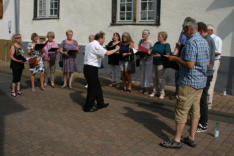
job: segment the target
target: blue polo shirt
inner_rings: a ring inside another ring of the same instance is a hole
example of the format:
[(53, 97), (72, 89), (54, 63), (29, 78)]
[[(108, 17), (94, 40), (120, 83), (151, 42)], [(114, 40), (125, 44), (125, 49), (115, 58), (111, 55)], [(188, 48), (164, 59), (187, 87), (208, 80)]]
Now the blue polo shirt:
[(180, 86), (182, 86), (186, 85), (196, 89), (200, 89), (205, 88), (207, 79), (206, 75), (207, 71), (207, 67), (209, 60), (209, 46), (207, 42), (199, 33), (195, 33), (190, 37), (186, 43), (185, 47), (182, 49), (180, 58), (186, 61), (196, 62), (195, 63), (195, 65), (193, 69), (189, 69), (181, 65), (179, 65), (179, 79), (178, 81)]

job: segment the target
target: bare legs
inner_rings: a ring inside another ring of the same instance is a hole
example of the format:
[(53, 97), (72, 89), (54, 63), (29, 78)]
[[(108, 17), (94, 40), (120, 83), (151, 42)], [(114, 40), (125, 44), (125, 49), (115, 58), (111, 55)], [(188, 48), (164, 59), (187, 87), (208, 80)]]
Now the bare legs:
[[(194, 141), (195, 140), (195, 136), (199, 120), (200, 119), (195, 119), (191, 121), (191, 125), (190, 130), (189, 138)], [(176, 142), (180, 142), (182, 134), (183, 134), (184, 126), (185, 128), (185, 123), (176, 123), (176, 133), (175, 140)]]
[(72, 87), (73, 73), (71, 72), (65, 72), (63, 73), (64, 79), (64, 83), (62, 87), (63, 88), (65, 88), (67, 85), (67, 79), (68, 81), (69, 88), (73, 88)]
[[(41, 72), (40, 75), (40, 81), (41, 89), (44, 90), (45, 89), (44, 86), (44, 72)], [(32, 90), (34, 93), (35, 89), (35, 74), (32, 73), (31, 76), (31, 80)]]
[[(126, 90), (127, 89), (131, 91), (132, 87), (131, 79), (131, 75), (127, 72), (121, 72), (122, 76), (124, 90)], [(128, 82), (128, 89), (127, 87), (127, 80)]]
[(72, 83), (73, 77), (73, 73), (70, 72), (69, 75), (69, 88), (72, 88)]

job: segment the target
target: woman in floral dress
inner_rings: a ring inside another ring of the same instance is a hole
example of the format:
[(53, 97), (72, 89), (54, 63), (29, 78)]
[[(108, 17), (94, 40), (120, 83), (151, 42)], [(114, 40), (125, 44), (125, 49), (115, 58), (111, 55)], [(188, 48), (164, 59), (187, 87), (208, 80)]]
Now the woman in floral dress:
[(37, 64), (36, 66), (32, 66), (28, 69), (31, 71), (31, 80), (32, 90), (34, 93), (35, 89), (35, 85), (34, 81), (35, 79), (35, 75), (38, 73), (40, 73), (40, 78), (41, 90), (45, 90), (44, 85), (44, 66), (43, 61), (41, 55), (42, 57), (42, 52), (40, 51), (35, 50), (35, 47), (38, 42), (38, 35), (35, 33), (34, 32), (31, 36), (31, 38), (32, 42), (28, 44), (27, 52), (30, 56), (30, 58), (35, 58), (36, 56), (37, 60)]

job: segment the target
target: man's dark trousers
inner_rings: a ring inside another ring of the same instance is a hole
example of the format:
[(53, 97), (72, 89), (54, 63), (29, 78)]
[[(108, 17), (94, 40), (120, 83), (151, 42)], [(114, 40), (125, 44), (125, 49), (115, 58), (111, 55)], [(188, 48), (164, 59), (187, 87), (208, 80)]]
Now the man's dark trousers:
[(99, 81), (98, 74), (98, 67), (88, 65), (84, 65), (84, 70), (83, 68), (84, 75), (88, 84), (87, 95), (85, 105), (84, 104), (83, 109), (89, 110), (90, 109), (95, 105), (95, 99), (97, 102), (97, 106), (100, 106), (104, 104), (103, 94), (101, 86)]
[(203, 90), (203, 91), (200, 103), (200, 113), (201, 115), (199, 123), (203, 125), (201, 126), (207, 126), (208, 118), (208, 100), (207, 98), (208, 94), (208, 90), (210, 86), (210, 84), (212, 80), (213, 76), (207, 76), (207, 81), (206, 86)]

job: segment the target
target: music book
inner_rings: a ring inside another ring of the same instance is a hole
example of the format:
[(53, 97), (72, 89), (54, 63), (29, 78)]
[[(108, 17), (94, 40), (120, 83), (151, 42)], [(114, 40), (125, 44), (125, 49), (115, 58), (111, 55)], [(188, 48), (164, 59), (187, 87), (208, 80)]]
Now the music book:
[(138, 45), (138, 52), (137, 50), (136, 55), (144, 56), (149, 55), (148, 52), (149, 50), (146, 48), (140, 45)]
[(60, 48), (52, 48), (47, 51), (49, 52), (55, 52)]
[(36, 44), (35, 46), (35, 50), (39, 51), (43, 49), (45, 45), (46, 44)]
[(73, 55), (77, 53), (77, 50), (69, 50), (68, 53), (69, 55)]

